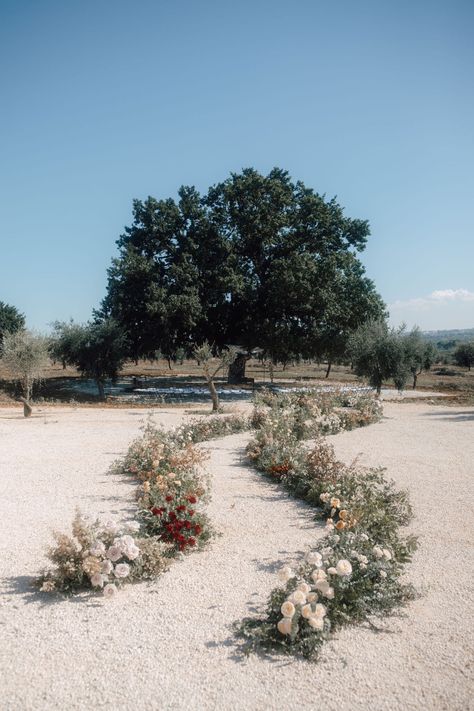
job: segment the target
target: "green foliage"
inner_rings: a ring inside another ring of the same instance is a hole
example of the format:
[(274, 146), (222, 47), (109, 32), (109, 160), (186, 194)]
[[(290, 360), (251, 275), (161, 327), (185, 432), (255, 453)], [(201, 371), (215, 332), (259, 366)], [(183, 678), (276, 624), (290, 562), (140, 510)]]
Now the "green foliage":
[(389, 329), (385, 321), (369, 321), (358, 328), (351, 336), (348, 342), (348, 355), (353, 365), (356, 374), (367, 379), (370, 385), (380, 393), (383, 382), (392, 379), (399, 390), (403, 389), (409, 376), (409, 366), (405, 357), (405, 351), (403, 339), (403, 332)]
[(80, 325), (72, 323), (55, 323), (55, 336), (51, 348), (51, 352), (54, 357), (77, 368), (83, 376), (94, 379), (98, 387), (100, 397), (104, 399), (104, 383), (107, 378), (115, 379), (123, 365), (125, 361), (127, 350), (127, 342), (125, 333), (118, 323), (111, 319)]
[(469, 371), (474, 363), (474, 341), (470, 341), (472, 342), (461, 343), (456, 349), (454, 353), (454, 357), (456, 364), (463, 367), (468, 367)]
[(266, 177), (250, 168), (212, 187), (202, 197), (194, 188), (181, 187), (178, 199), (133, 201), (133, 223), (118, 240), (120, 254), (109, 269), (107, 294), (100, 313), (116, 318), (127, 331), (132, 357), (150, 356), (159, 348), (168, 358), (175, 358), (180, 348), (189, 353), (193, 343), (211, 342), (220, 348), (232, 342), (250, 350), (258, 345), (274, 361), (286, 362), (301, 355), (313, 356), (327, 353), (332, 357), (342, 355), (349, 332), (369, 318), (380, 318), (385, 307), (355, 254), (364, 249), (369, 230), (367, 221), (347, 218), (334, 198), (328, 201), (300, 182), (293, 183), (285, 171), (275, 168)]
[(25, 316), (19, 312), (17, 308), (0, 301), (0, 351), (2, 344), (3, 338), (6, 333), (14, 333), (25, 328)]
[(404, 352), (405, 368), (409, 370), (413, 378), (413, 389), (416, 389), (417, 379), (423, 370), (428, 371), (435, 362), (438, 356), (438, 352), (433, 344), (425, 340), (418, 328), (413, 328), (409, 334), (401, 334)]
[(34, 383), (40, 381), (49, 362), (49, 340), (42, 335), (28, 330), (19, 330), (12, 333), (5, 333), (3, 338), (2, 353), (2, 363), (13, 379), (20, 384), (24, 398), (29, 401)]

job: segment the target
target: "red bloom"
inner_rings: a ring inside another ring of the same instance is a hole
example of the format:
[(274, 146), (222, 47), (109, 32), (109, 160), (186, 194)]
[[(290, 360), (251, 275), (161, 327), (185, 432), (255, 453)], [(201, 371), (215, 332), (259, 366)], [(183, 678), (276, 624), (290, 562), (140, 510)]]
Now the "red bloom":
[(188, 544), (191, 546), (194, 546), (196, 543), (196, 539), (192, 537), (191, 536), (188, 540)]
[(192, 516), (194, 515), (195, 511), (190, 509), (188, 511), (189, 516), (193, 517)]
[(176, 509), (177, 512), (181, 512), (186, 511), (186, 506), (182, 505), (179, 505)]
[(198, 524), (194, 526), (194, 530), (193, 528), (195, 534), (198, 535), (202, 532), (202, 527)]
[(185, 521), (187, 522), (184, 522), (184, 526), (187, 530), (191, 529), (191, 523), (189, 521)]
[(189, 503), (195, 504), (196, 502), (197, 504), (197, 500), (196, 496), (192, 495), (189, 495), (187, 499)]
[(171, 502), (173, 500), (173, 496), (169, 495), (168, 494), (165, 498), (165, 499), (167, 502)]

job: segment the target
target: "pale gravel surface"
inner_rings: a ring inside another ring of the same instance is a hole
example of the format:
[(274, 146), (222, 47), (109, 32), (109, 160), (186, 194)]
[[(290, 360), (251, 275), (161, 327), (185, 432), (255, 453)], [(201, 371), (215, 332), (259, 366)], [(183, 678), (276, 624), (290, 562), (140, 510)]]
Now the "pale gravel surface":
[[(246, 435), (236, 435), (209, 443), (214, 498), (208, 510), (221, 534), (205, 552), (192, 554), (153, 584), (127, 587), (112, 602), (86, 596), (53, 603), (48, 596), (28, 593), (28, 583), (41, 566), (51, 527), (68, 528), (75, 505), (90, 513), (125, 515), (132, 510), (132, 484), (105, 472), (138, 433), (145, 413), (139, 410), (50, 409), (26, 421), (9, 408), (0, 410), (0, 563), (3, 580), (0, 598), (0, 708), (10, 711), (53, 709), (213, 710), (318, 709), (345, 711), (468, 710), (471, 691), (469, 637), (473, 627), (470, 579), (472, 572), (472, 494), (474, 409), (387, 403), (383, 423), (330, 438), (340, 457), (349, 462), (360, 452), (363, 463), (386, 466), (399, 485), (409, 487), (416, 514), (412, 530), (420, 534), (420, 548), (408, 576), (425, 594), (408, 608), (406, 617), (389, 620), (383, 635), (359, 628), (346, 629), (327, 645), (319, 665), (282, 658), (240, 660), (229, 625), (263, 602), (275, 583), (274, 568), (301, 552), (322, 532), (312, 524), (310, 510), (259, 477), (241, 461)], [(155, 419), (173, 427), (183, 416), (180, 410), (159, 411)]]

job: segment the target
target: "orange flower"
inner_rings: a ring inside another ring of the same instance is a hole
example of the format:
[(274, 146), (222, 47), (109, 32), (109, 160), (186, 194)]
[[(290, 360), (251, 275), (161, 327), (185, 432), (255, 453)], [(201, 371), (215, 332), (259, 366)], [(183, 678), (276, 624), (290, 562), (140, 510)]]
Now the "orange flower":
[(336, 526), (335, 526), (337, 530), (343, 530), (345, 527), (346, 529), (346, 523), (343, 521), (339, 520), (336, 524)]

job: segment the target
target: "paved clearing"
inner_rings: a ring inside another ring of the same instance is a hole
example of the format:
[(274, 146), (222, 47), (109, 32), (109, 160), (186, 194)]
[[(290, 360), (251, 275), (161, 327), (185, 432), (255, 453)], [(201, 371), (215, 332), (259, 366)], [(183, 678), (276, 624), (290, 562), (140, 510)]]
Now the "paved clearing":
[[(326, 647), (319, 665), (277, 657), (240, 659), (229, 625), (262, 604), (275, 583), (274, 570), (301, 553), (322, 531), (313, 525), (310, 510), (256, 475), (241, 459), (247, 436), (237, 435), (208, 443), (214, 497), (208, 511), (221, 534), (205, 552), (189, 556), (156, 582), (127, 587), (111, 602), (85, 595), (61, 601), (29, 591), (30, 578), (40, 569), (52, 527), (67, 529), (76, 505), (90, 513), (126, 515), (132, 510), (132, 484), (105, 472), (138, 433), (147, 413), (137, 410), (48, 408), (25, 421), (12, 409), (0, 409), (0, 518), (2, 525), (0, 566), (3, 579), (0, 600), (0, 706), (7, 711), (54, 709), (221, 710), (303, 709), (392, 711), (423, 710), (467, 711), (472, 684), (469, 680), (469, 634), (474, 626), (470, 579), (472, 571), (472, 479), (474, 455), (474, 408), (447, 408), (418, 404), (385, 404), (386, 418), (379, 424), (330, 438), (340, 457), (349, 462), (360, 452), (363, 463), (385, 466), (400, 486), (409, 486), (416, 515), (412, 530), (420, 535), (420, 549), (408, 575), (424, 594), (408, 608), (406, 617), (389, 619), (386, 634), (359, 628), (347, 629)], [(157, 411), (155, 419), (173, 427), (183, 418), (182, 410)]]

